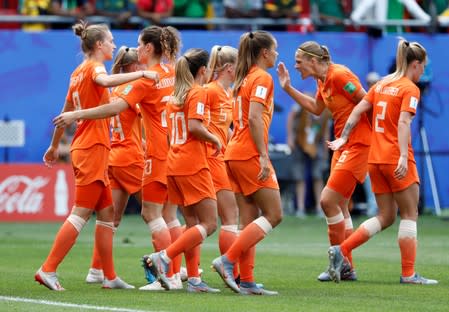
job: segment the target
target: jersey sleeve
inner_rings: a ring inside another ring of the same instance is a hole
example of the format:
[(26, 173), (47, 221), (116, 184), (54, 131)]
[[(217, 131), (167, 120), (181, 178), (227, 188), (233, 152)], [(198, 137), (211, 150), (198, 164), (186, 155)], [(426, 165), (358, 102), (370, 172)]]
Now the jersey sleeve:
[(116, 95), (126, 101), (130, 108), (134, 110), (136, 113), (139, 112), (138, 103), (140, 103), (145, 96), (147, 91), (143, 84), (140, 80), (136, 80), (129, 83), (124, 84), (120, 86), (116, 89)]
[(192, 88), (190, 91), (186, 100), (189, 106), (188, 109), (188, 119), (197, 119), (202, 121), (205, 120), (207, 99), (207, 94), (205, 89), (201, 87), (196, 88)]
[(402, 90), (403, 94), (401, 106), (401, 111), (404, 111), (409, 112), (413, 114), (416, 114), (416, 112), (418, 104), (420, 97), (420, 93), (419, 88), (414, 85), (409, 85)]
[(106, 74), (107, 76), (107, 72), (105, 67), (104, 64), (98, 62), (94, 62), (92, 66), (93, 66), (92, 75), (91, 77), (93, 81), (94, 80), (101, 74)]
[(346, 98), (352, 102), (356, 104), (354, 98), (358, 91), (363, 88), (359, 80), (353, 73), (348, 70), (339, 70), (335, 72), (333, 79), (333, 83), (335, 90), (339, 91)]
[(267, 107), (271, 106), (270, 99), (270, 92), (273, 88), (273, 82), (271, 76), (267, 75), (257, 75), (253, 82), (252, 88), (251, 89), (250, 102), (256, 102), (262, 104)]

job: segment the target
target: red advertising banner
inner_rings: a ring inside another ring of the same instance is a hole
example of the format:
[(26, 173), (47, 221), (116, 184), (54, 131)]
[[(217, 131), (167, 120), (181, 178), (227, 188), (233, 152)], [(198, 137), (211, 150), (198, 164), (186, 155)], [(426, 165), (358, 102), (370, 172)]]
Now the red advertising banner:
[(41, 221), (61, 221), (65, 219), (70, 212), (74, 201), (74, 180), (72, 166), (68, 164), (58, 164), (51, 168), (46, 167), (44, 164), (0, 164), (0, 222)]

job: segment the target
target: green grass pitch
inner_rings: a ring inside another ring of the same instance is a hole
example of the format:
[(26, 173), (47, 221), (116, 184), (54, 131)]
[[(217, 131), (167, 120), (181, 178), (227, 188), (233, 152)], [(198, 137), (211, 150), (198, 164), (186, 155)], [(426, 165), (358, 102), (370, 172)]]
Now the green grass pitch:
[[(397, 223), (353, 252), (359, 280), (357, 282), (321, 283), (316, 280), (317, 275), (327, 267), (327, 231), (324, 219), (310, 217), (304, 220), (288, 217), (257, 246), (257, 253), (255, 274), (257, 282), (264, 284), (266, 288), (279, 291), (279, 296), (271, 297), (241, 296), (224, 287), (217, 274), (210, 270), (210, 263), (218, 254), (217, 233), (206, 239), (202, 246), (202, 257), (203, 279), (212, 286), (223, 290), (218, 294), (189, 294), (185, 289), (180, 291), (146, 292), (137, 290), (104, 290), (98, 285), (87, 285), (84, 281), (90, 262), (92, 247), (94, 223), (92, 219), (84, 229), (75, 246), (57, 270), (62, 285), (66, 288), (66, 292), (53, 292), (34, 282), (34, 274), (48, 253), (60, 224), (50, 223), (0, 223), (0, 311), (82, 311), (90, 309), (116, 311), (136, 310), (151, 311), (240, 311), (334, 311), (449, 311), (449, 222), (432, 216), (423, 216), (418, 221), (418, 252), (416, 264), (417, 271), (426, 277), (438, 279), (440, 284), (427, 286), (399, 284), (400, 258), (397, 242)], [(145, 284), (143, 270), (140, 265), (141, 256), (152, 251), (148, 230), (139, 216), (126, 216), (115, 237), (115, 263), (117, 273), (126, 281), (139, 287)], [(74, 307), (26, 302), (26, 299), (44, 300), (48, 303), (57, 302), (74, 304)], [(366, 217), (353, 220), (357, 227)]]

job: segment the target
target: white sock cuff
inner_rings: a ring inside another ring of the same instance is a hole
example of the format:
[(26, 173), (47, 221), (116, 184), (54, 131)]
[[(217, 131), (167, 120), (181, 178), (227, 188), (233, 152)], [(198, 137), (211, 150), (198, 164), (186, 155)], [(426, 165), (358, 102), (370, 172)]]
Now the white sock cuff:
[(361, 225), (362, 226), (368, 231), (370, 237), (381, 231), (381, 226), (380, 222), (377, 217), (373, 217), (363, 222)]
[(410, 220), (401, 220), (399, 226), (398, 234), (398, 238), (417, 238), (417, 225), (416, 221)]
[(332, 217), (326, 217), (326, 221), (328, 225), (331, 225), (339, 223), (343, 221), (344, 221), (344, 216), (342, 212), (339, 212), (338, 214)]
[(350, 217), (348, 218), (346, 218), (344, 219), (345, 223), (345, 230), (348, 230), (353, 229), (353, 225), (352, 218)]
[(223, 225), (221, 226), (221, 230), (234, 233), (237, 234), (238, 232), (238, 225), (236, 224), (232, 224), (234, 225)]
[(264, 217), (262, 216), (253, 221), (253, 222), (261, 228), (265, 234), (267, 234), (272, 230), (272, 226), (268, 220)]
[(200, 224), (198, 224), (194, 226), (199, 230), (199, 231), (201, 234), (204, 240), (207, 236), (207, 232), (205, 228)]
[(167, 223), (167, 227), (170, 229), (177, 227), (180, 227), (181, 225), (180, 221), (178, 219), (174, 219), (176, 220), (170, 221), (171, 222)]
[(74, 214), (70, 214), (67, 219), (67, 221), (71, 223), (79, 233), (82, 229), (86, 223), (86, 220), (85, 220), (79, 216)]
[(148, 226), (151, 233), (162, 231), (162, 230), (167, 229), (167, 225), (162, 217), (160, 217), (148, 222)]
[(111, 228), (114, 232), (115, 229), (114, 224), (113, 222), (107, 222), (99, 220), (96, 220), (96, 224), (97, 226), (101, 225), (102, 226)]

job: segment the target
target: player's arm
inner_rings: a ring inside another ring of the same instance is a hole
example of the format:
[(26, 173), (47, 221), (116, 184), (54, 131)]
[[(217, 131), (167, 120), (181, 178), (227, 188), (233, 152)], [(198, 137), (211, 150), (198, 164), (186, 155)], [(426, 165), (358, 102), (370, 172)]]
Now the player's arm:
[[(58, 160), (59, 156), (58, 150), (59, 144), (64, 133), (65, 129), (65, 127), (55, 127), (50, 144), (50, 145), (44, 154), (43, 159), (43, 160), (46, 165), (50, 167)], [(66, 100), (62, 111), (64, 113), (73, 111), (74, 109), (72, 102)]]
[(410, 136), (411, 130), (411, 124), (414, 117), (412, 113), (406, 111), (402, 111), (399, 118), (398, 125), (398, 140), (400, 155), (397, 166), (394, 172), (396, 178), (401, 179), (405, 177), (407, 173), (408, 169), (408, 144)]
[(325, 108), (324, 102), (320, 100), (316, 100), (316, 99), (298, 90), (292, 86), (289, 73), (287, 69), (284, 64), (285, 63), (280, 62), (278, 66), (277, 71), (278, 76), (280, 85), (289, 96), (297, 103), (305, 109), (310, 112), (316, 115), (320, 115)]
[(267, 179), (270, 172), (268, 151), (266, 145), (264, 141), (264, 131), (263, 116), (263, 112), (265, 108), (262, 103), (255, 102), (251, 101), (248, 116), (248, 122), (251, 136), (259, 155), (259, 160), (261, 169), (258, 175), (258, 179), (263, 181)]
[(93, 108), (78, 110), (70, 112), (66, 112), (59, 115), (53, 119), (53, 123), (58, 127), (64, 127), (70, 124), (76, 120), (93, 119), (101, 119), (110, 117), (114, 116), (127, 109), (128, 105), (126, 101), (121, 98), (116, 98), (113, 102)]
[(124, 73), (108, 75), (107, 73), (97, 75), (94, 80), (99, 85), (105, 87), (114, 87), (143, 77), (154, 80), (157, 84), (159, 81), (159, 74), (154, 71), (138, 71), (134, 72)]
[(372, 104), (366, 100), (362, 100), (360, 103), (355, 106), (345, 124), (341, 137), (331, 142), (328, 142), (328, 147), (333, 150), (337, 150), (341, 148), (347, 142), (350, 135), (352, 131), (358, 123), (362, 115), (368, 111), (372, 108)]
[(202, 121), (199, 119), (189, 118), (188, 121), (188, 125), (189, 133), (199, 140), (211, 143), (216, 147), (217, 151), (217, 153), (221, 150), (222, 146), (220, 140), (214, 135), (207, 130), (203, 125)]

